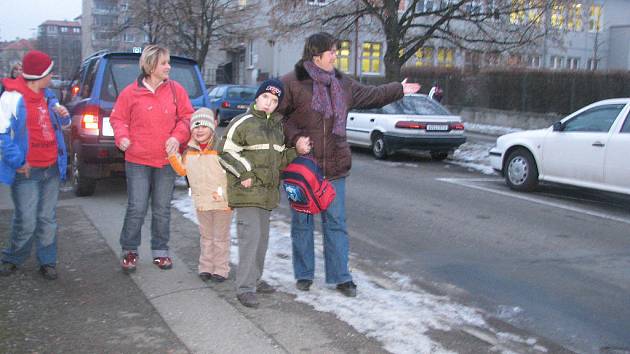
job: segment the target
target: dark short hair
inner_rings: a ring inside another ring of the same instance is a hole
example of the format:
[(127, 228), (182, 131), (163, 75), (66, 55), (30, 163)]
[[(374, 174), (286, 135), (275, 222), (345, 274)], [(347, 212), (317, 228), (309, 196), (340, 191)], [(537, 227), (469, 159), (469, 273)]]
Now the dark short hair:
[(337, 45), (337, 39), (329, 33), (323, 32), (319, 32), (321, 33), (316, 33), (308, 37), (305, 42), (302, 59), (304, 61), (312, 61), (314, 56), (319, 56), (323, 53), (329, 50)]

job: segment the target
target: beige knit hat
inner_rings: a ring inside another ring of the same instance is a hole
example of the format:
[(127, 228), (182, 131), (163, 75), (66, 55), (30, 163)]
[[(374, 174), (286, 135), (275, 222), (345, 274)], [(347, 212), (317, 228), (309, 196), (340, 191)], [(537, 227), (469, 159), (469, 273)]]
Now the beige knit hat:
[(215, 119), (213, 111), (209, 109), (204, 107), (199, 109), (192, 114), (191, 119), (191, 123), (190, 128), (191, 130), (199, 126), (206, 126), (215, 131)]

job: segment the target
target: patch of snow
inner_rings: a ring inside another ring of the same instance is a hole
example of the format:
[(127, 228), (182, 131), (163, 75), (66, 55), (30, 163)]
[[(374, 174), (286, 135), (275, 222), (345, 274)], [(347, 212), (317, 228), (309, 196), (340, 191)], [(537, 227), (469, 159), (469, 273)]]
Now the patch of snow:
[[(353, 266), (353, 256), (350, 257), (350, 266), (354, 281), (359, 285), (357, 298), (346, 298), (337, 292), (334, 285), (324, 283), (324, 271), (322, 237), (319, 232), (315, 232), (316, 266), (316, 277), (309, 293), (296, 290), (292, 269), (292, 253), (290, 233), (290, 224), (282, 214), (271, 212), (270, 237), (263, 278), (281, 291), (295, 295), (295, 300), (313, 306), (316, 310), (332, 313), (355, 328), (356, 330), (380, 341), (386, 350), (395, 353), (451, 353), (438, 343), (433, 341), (427, 333), (431, 328), (446, 331), (462, 326), (488, 327), (480, 310), (456, 303), (447, 297), (432, 295), (413, 285), (410, 277), (397, 273), (387, 274), (393, 284), (397, 285), (396, 289), (387, 289), (377, 284), (369, 275)], [(185, 192), (176, 190), (172, 204), (193, 222), (198, 223), (192, 200)], [(236, 236), (236, 224), (233, 219), (231, 229), (231, 262), (238, 265), (238, 242)]]

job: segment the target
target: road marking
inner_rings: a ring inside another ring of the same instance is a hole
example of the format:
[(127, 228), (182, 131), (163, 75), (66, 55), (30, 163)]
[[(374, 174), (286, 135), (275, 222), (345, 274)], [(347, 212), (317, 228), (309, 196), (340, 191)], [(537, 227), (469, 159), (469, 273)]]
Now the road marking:
[(504, 196), (511, 197), (547, 206), (554, 207), (587, 215), (600, 218), (628, 224), (630, 225), (630, 218), (618, 217), (577, 207), (570, 206), (559, 203), (541, 200), (514, 192), (508, 192), (494, 189), (473, 184), (468, 182), (494, 182), (501, 181), (501, 179), (493, 178), (437, 178), (437, 180), (462, 186), (502, 195)]

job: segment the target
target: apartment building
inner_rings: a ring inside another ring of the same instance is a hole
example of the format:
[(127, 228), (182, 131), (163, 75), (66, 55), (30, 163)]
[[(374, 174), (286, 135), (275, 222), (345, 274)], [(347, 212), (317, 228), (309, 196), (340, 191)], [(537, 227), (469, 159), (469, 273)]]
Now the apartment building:
[(85, 58), (95, 52), (104, 49), (115, 51), (132, 51), (142, 47), (147, 43), (148, 39), (144, 32), (136, 28), (126, 28), (125, 24), (129, 22), (131, 14), (130, 9), (130, 0), (82, 0), (82, 15), (81, 19), (82, 33), (82, 50), (81, 57)]
[[(559, 36), (550, 36), (521, 49), (505, 52), (466, 51), (455, 47), (445, 41), (431, 40), (404, 65), (423, 67), (460, 67), (464, 69), (473, 69), (487, 67), (522, 67), (564, 70), (630, 70), (630, 18), (625, 14), (630, 13), (630, 0), (576, 0), (562, 5), (552, 6), (540, 25), (558, 30)], [(242, 45), (244, 52), (237, 62), (232, 62), (243, 74), (236, 82), (253, 84), (263, 77), (278, 76), (290, 71), (301, 56), (305, 36), (291, 36), (291, 40), (274, 40), (274, 35), (264, 38), (254, 39)], [(383, 59), (386, 48), (385, 38), (380, 35), (360, 30), (340, 39), (337, 64), (339, 70), (358, 77), (383, 76), (385, 71)], [(425, 11), (437, 8), (453, 0), (424, 0), (417, 4)], [(514, 11), (506, 20), (516, 25), (533, 15), (527, 11)], [(493, 0), (480, 0), (470, 2), (468, 11), (485, 11), (487, 6), (492, 6)], [(527, 8), (528, 3), (539, 0), (510, 0), (515, 8)], [(332, 0), (295, 0), (304, 1), (314, 6), (326, 6)], [(400, 10), (404, 11), (406, 3), (402, 0)]]
[(38, 26), (37, 49), (49, 54), (55, 63), (54, 76), (63, 79), (68, 79), (72, 76), (79, 64), (81, 59), (81, 23), (74, 21), (62, 21), (48, 20)]

